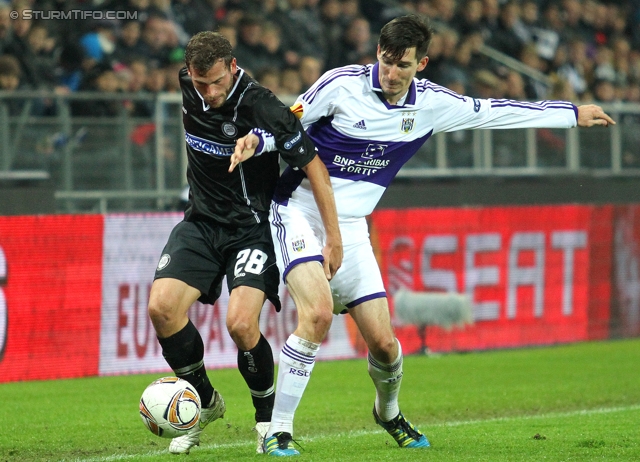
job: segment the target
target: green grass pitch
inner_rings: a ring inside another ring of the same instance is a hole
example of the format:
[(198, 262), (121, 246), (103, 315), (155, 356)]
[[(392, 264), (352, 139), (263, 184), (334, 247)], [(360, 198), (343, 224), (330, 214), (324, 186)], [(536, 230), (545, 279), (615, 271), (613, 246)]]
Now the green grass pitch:
[[(640, 461), (640, 339), (634, 339), (536, 348), (434, 356), (406, 356), (400, 402), (403, 413), (427, 435), (433, 446), (427, 450), (400, 450), (390, 437), (374, 424), (371, 414), (374, 392), (363, 360), (317, 362), (310, 384), (295, 417), (295, 437), (303, 447), (301, 461), (544, 461)], [(238, 371), (231, 369), (209, 371), (209, 377), (227, 402), (227, 415), (204, 430), (201, 446), (193, 449), (188, 457), (168, 454), (168, 440), (153, 436), (143, 425), (137, 411), (138, 399), (146, 385), (162, 374), (0, 384), (0, 461), (195, 461), (260, 460), (267, 456), (255, 455), (251, 399)]]

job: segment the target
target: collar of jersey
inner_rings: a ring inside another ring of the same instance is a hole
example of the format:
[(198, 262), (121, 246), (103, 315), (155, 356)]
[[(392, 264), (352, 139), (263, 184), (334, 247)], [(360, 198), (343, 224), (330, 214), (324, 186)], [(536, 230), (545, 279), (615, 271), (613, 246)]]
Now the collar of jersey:
[[(237, 66), (237, 70), (236, 74), (238, 77), (232, 89), (227, 97), (226, 101), (228, 101), (234, 93), (245, 71), (241, 68)], [(194, 85), (194, 89), (200, 98), (202, 102), (203, 111), (207, 111), (211, 108), (210, 107), (205, 101), (201, 94), (196, 90)]]
[(414, 78), (410, 85), (407, 94), (400, 100), (404, 99), (404, 104), (398, 105), (390, 105), (383, 96), (379, 81), (379, 64), (377, 61), (373, 66), (370, 75), (370, 83), (373, 90), (388, 109), (396, 108), (398, 107), (415, 106), (416, 100), (416, 83)]

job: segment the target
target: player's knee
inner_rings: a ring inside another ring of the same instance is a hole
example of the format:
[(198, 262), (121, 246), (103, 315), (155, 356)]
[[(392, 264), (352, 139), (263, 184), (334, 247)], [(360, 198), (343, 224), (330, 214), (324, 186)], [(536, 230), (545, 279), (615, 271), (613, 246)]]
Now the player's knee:
[(148, 313), (151, 320), (155, 322), (161, 322), (164, 320), (169, 320), (171, 316), (171, 308), (168, 304), (163, 302), (157, 298), (150, 298), (148, 306)]
[(383, 335), (385, 336), (380, 336), (374, 337), (373, 342), (368, 346), (369, 350), (375, 359), (383, 363), (388, 364), (396, 360), (398, 353), (398, 348), (396, 340), (394, 336)]
[(333, 319), (333, 315), (332, 310), (324, 306), (318, 307), (312, 311), (309, 321), (315, 331), (320, 334), (326, 334), (330, 327)]
[(158, 298), (154, 298), (152, 297), (149, 302), (148, 307), (148, 314), (157, 332), (164, 331), (165, 327), (170, 325), (176, 320), (174, 319), (175, 311), (172, 305)]
[(255, 339), (259, 337), (259, 327), (248, 320), (237, 318), (227, 320), (227, 329), (231, 337), (238, 347), (244, 350), (248, 350), (255, 346)]

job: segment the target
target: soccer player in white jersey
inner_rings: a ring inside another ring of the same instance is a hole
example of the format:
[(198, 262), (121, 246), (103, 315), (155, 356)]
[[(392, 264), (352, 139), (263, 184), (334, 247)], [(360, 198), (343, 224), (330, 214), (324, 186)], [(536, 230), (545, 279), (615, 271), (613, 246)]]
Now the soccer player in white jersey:
[[(273, 200), (270, 218), (273, 238), (281, 274), (297, 306), (299, 320), (297, 328), (287, 340), (280, 354), (274, 411), (265, 443), (265, 452), (270, 455), (286, 456), (299, 454), (292, 444), (294, 414), (310, 377), (318, 350), (331, 325), (334, 303), (352, 316), (368, 346), (368, 371), (376, 390), (373, 414), (376, 423), (383, 427), (402, 448), (429, 448), (428, 439), (403, 416), (399, 408), (398, 397), (403, 371), (402, 350), (392, 328), (384, 284), (370, 243), (365, 216), (371, 213), (385, 190), (401, 167), (429, 137), (438, 132), (477, 128), (488, 129), (538, 127), (561, 128), (614, 124), (613, 120), (596, 105), (577, 106), (563, 101), (523, 102), (493, 99), (475, 99), (457, 94), (432, 82), (415, 78), (416, 72), (423, 70), (428, 62), (427, 51), (431, 35), (429, 25), (416, 15), (395, 18), (382, 28), (375, 65), (350, 65), (327, 72), (305, 93), (299, 97), (292, 111), (298, 115), (329, 172), (336, 200), (344, 253), (342, 265), (330, 282), (322, 270), (324, 233), (308, 180), (302, 172), (289, 168), (282, 175)], [(233, 164), (252, 152), (248, 150), (234, 153)], [(246, 142), (249, 147), (257, 142)]]

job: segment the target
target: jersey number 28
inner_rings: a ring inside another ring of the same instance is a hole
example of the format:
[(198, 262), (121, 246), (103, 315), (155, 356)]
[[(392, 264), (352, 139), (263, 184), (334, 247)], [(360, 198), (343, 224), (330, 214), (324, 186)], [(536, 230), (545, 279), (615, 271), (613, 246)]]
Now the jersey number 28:
[(267, 254), (259, 249), (244, 249), (238, 253), (237, 260), (234, 271), (234, 276), (236, 277), (241, 276), (243, 272), (247, 272), (255, 274), (261, 274), (264, 266), (267, 260)]

